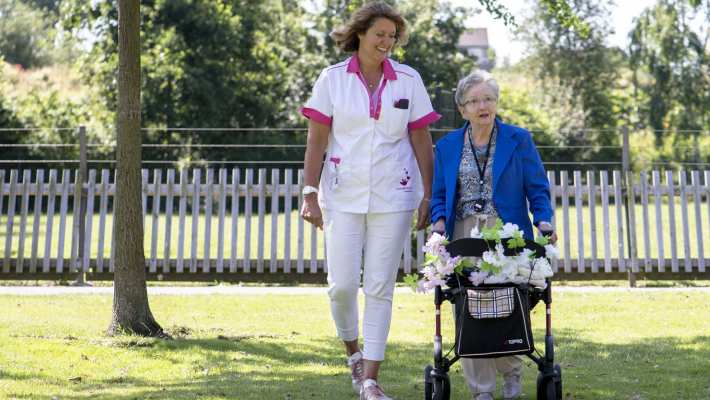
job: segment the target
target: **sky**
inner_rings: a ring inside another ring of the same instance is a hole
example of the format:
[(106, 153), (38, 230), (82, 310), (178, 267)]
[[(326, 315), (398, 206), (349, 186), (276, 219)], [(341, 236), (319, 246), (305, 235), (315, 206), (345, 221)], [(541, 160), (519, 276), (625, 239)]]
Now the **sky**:
[[(483, 9), (483, 11), (466, 22), (467, 27), (474, 28), (484, 27), (488, 29), (489, 44), (495, 51), (499, 65), (507, 56), (511, 63), (515, 63), (525, 55), (525, 46), (521, 41), (515, 40), (510, 28), (506, 27), (501, 20), (494, 19), (480, 4), (477, 0), (449, 0), (453, 5)], [(607, 45), (626, 48), (628, 44), (628, 33), (632, 28), (633, 18), (638, 16), (647, 8), (655, 4), (656, 0), (617, 0), (611, 11), (612, 19), (611, 26), (616, 32), (608, 38)], [(516, 19), (517, 24), (521, 22), (525, 14), (525, 9), (530, 5), (524, 0), (498, 0), (498, 2), (506, 7)]]

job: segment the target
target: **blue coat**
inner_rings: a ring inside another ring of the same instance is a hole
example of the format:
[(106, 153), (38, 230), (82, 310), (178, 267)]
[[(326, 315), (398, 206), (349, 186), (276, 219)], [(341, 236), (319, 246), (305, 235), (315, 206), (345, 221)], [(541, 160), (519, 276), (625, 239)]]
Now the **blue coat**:
[[(492, 187), (494, 207), (504, 223), (510, 222), (516, 224), (523, 230), (525, 238), (530, 239), (534, 237), (526, 203), (528, 201), (535, 225), (542, 221), (550, 222), (553, 214), (549, 191), (549, 183), (540, 157), (529, 132), (519, 127), (505, 124), (496, 119), (498, 131), (492, 169)], [(435, 154), (434, 177), (431, 202), (431, 218), (432, 224), (444, 217), (446, 222), (446, 233), (449, 238), (453, 236), (455, 221), (455, 209), (458, 198), (457, 191), (458, 172), (461, 160), (464, 140), (468, 122), (461, 128), (450, 132), (436, 143)]]

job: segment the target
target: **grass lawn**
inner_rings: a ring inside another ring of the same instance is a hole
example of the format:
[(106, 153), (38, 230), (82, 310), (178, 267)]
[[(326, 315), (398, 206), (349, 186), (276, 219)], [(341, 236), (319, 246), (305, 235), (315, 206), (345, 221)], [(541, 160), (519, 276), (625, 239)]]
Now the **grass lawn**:
[[(151, 296), (151, 306), (158, 320), (177, 338), (173, 342), (131, 337), (107, 338), (102, 335), (110, 319), (112, 297), (100, 295), (76, 295), (72, 296), (0, 296), (0, 398), (19, 399), (175, 399), (356, 399), (350, 390), (348, 372), (343, 363), (341, 346), (334, 336), (325, 295), (211, 296)], [(565, 399), (710, 399), (710, 336), (707, 292), (689, 290), (659, 291), (618, 291), (608, 292), (584, 292), (560, 291), (554, 295), (554, 327), (558, 344), (557, 359), (563, 365)], [(406, 400), (422, 398), (422, 368), (431, 361), (433, 307), (430, 295), (396, 294), (394, 304), (394, 318), (386, 362), (381, 373), (381, 383), (395, 399)], [(458, 365), (453, 369), (453, 399), (469, 399)], [(526, 361), (523, 399), (533, 399), (535, 373)], [(544, 323), (542, 306), (533, 312), (534, 331), (539, 345)], [(445, 318), (445, 339), (452, 339), (451, 319)]]

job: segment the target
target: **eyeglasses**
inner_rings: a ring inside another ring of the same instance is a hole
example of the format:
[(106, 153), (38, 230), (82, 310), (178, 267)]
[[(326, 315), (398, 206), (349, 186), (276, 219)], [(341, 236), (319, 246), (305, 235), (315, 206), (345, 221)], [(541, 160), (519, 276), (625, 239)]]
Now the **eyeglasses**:
[(485, 106), (488, 105), (498, 102), (496, 98), (492, 96), (485, 96), (487, 97), (479, 98), (472, 98), (464, 102), (462, 105), (463, 108), (473, 107), (479, 103)]

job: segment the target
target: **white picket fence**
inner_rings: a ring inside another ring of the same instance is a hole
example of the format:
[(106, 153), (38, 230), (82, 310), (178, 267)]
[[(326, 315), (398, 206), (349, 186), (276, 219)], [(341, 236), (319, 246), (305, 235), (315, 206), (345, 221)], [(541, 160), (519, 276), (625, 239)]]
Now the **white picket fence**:
[[(143, 202), (147, 271), (156, 277), (240, 279), (245, 276), (264, 277), (279, 275), (301, 276), (322, 274), (328, 267), (324, 257), (322, 233), (296, 216), (301, 203), (302, 170), (230, 169), (143, 170)], [(579, 172), (548, 173), (553, 201), (558, 206), (554, 224), (560, 236), (561, 259), (552, 265), (561, 278), (585, 275), (602, 279), (625, 272), (705, 274), (708, 263), (703, 238), (710, 238), (710, 171), (654, 171), (628, 174), (634, 191), (625, 191), (622, 172), (618, 171)], [(0, 279), (54, 276), (82, 271), (95, 278), (110, 275), (114, 267), (111, 221), (115, 187), (112, 170), (89, 170), (87, 180), (81, 187), (86, 195), (86, 219), (72, 217), (80, 215), (76, 170), (36, 170), (0, 170), (0, 237), (4, 238), (3, 256), (0, 260)], [(425, 240), (425, 232), (412, 232), (412, 239), (403, 243), (402, 272), (409, 273), (423, 262), (422, 246)], [(628, 199), (633, 199), (633, 207), (624, 207)], [(85, 242), (80, 250), (80, 236)]]

